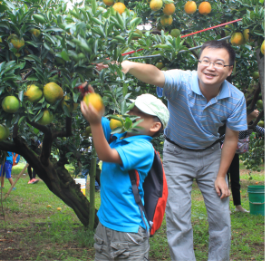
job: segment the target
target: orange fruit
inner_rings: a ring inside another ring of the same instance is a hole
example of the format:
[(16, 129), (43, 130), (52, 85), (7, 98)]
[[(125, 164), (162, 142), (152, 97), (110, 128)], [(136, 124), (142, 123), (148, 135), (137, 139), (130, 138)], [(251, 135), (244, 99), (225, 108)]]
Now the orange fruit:
[(258, 79), (259, 77), (259, 71), (254, 71), (252, 75), (253, 77), (253, 79)]
[(178, 37), (180, 34), (180, 30), (178, 29), (172, 29), (170, 33), (170, 35), (174, 37)]
[(102, 99), (100, 95), (96, 93), (90, 93), (92, 94), (88, 94), (84, 96), (83, 100), (87, 106), (90, 104), (95, 108), (98, 112), (102, 110), (104, 107)]
[(9, 135), (9, 129), (5, 126), (1, 124), (0, 125), (0, 141), (7, 139)]
[(108, 6), (110, 6), (114, 4), (114, 0), (103, 0), (104, 3)]
[(23, 38), (19, 39), (18, 38), (16, 39), (11, 39), (11, 43), (13, 44), (14, 48), (18, 49), (17, 50), (21, 48), (21, 47), (25, 45), (25, 42)]
[[(70, 98), (67, 94), (62, 101), (61, 104), (62, 110), (65, 105), (68, 109), (70, 113), (77, 109), (78, 105), (77, 103), (70, 103)], [(68, 103), (66, 102), (69, 101)]]
[(118, 2), (113, 5), (114, 10), (115, 10), (121, 14), (125, 11), (126, 5), (125, 7), (124, 3)]
[(59, 99), (61, 99), (63, 96), (63, 90), (60, 86), (53, 82), (49, 82), (51, 83), (46, 84), (43, 89), (43, 93), (45, 98), (48, 103), (53, 104)]
[(242, 33), (240, 32), (236, 32), (232, 34), (230, 41), (232, 45), (238, 45), (236, 46), (241, 45), (244, 43), (244, 38)]
[(161, 9), (163, 5), (163, 1), (161, 0), (151, 0), (150, 5), (151, 10), (156, 11), (160, 10)]
[(46, 109), (45, 108), (43, 115), (39, 120), (38, 123), (42, 125), (47, 125), (51, 123), (53, 119), (53, 114), (51, 113)]
[(163, 13), (166, 15), (170, 15), (174, 14), (175, 10), (175, 6), (174, 3), (169, 3), (171, 4), (165, 4), (165, 6), (163, 10)]
[(159, 69), (162, 69), (164, 66), (163, 62), (157, 62), (155, 66)]
[(168, 26), (172, 24), (173, 20), (172, 16), (171, 15), (169, 16), (163, 15), (160, 20), (161, 24), (164, 26)]
[(32, 102), (36, 102), (40, 100), (42, 98), (43, 94), (42, 90), (37, 86), (33, 84), (27, 86), (27, 90), (24, 94), (24, 96), (26, 96), (28, 100)]
[(250, 30), (249, 29), (245, 29), (243, 32), (244, 39), (247, 43), (249, 40), (249, 32)]
[(206, 15), (210, 13), (211, 11), (211, 5), (210, 3), (205, 1), (205, 2), (200, 3), (199, 7), (198, 8), (199, 13), (203, 15)]
[(31, 29), (30, 31), (35, 37), (39, 37), (41, 32), (40, 31), (39, 29), (33, 28), (35, 29)]
[[(121, 121), (115, 119), (111, 119), (110, 122), (110, 126), (111, 130), (113, 130), (119, 127), (122, 127), (123, 125)], [(121, 115), (116, 115), (117, 117), (121, 117)]]
[(2, 107), (5, 112), (10, 113), (14, 113), (18, 111), (19, 107), (19, 100), (14, 96), (6, 96), (2, 102)]
[(184, 7), (185, 12), (188, 14), (192, 14), (196, 12), (197, 8), (197, 6), (195, 2), (193, 1), (190, 1), (186, 2), (186, 3)]
[(261, 46), (261, 52), (264, 56), (265, 48), (265, 40), (264, 40)]

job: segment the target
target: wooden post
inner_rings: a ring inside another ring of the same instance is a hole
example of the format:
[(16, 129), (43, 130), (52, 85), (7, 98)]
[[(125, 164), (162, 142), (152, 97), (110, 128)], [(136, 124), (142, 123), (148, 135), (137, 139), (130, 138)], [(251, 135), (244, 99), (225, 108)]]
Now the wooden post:
[(24, 167), (22, 171), (21, 171), (12, 185), (6, 194), (4, 198), (5, 200), (7, 198), (15, 185), (19, 179), (23, 174), (26, 169), (29, 165), (28, 162)]
[(90, 202), (89, 221), (89, 229), (92, 230), (94, 229), (95, 215), (95, 183), (96, 169), (96, 165), (97, 155), (94, 146), (92, 146), (92, 156), (90, 170)]

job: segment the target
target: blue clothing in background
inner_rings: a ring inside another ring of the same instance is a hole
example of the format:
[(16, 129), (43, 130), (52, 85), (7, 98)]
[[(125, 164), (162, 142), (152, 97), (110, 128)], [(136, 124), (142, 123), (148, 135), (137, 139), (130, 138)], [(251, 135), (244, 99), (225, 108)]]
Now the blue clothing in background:
[(168, 108), (170, 112), (170, 117), (168, 125), (165, 130), (165, 136), (182, 147), (192, 149), (203, 149), (214, 143), (219, 137), (218, 128), (222, 126), (226, 123), (227, 127), (235, 131), (242, 131), (247, 129), (246, 112), (246, 104), (244, 94), (226, 80), (223, 83), (219, 94), (208, 102), (201, 92), (199, 87), (197, 71), (168, 70), (170, 71), (163, 71), (165, 78), (165, 84), (163, 88), (157, 88), (157, 93), (159, 97), (163, 94), (168, 99)]
[[(7, 162), (13, 165), (14, 161), (13, 163), (13, 156), (17, 155), (15, 154), (17, 153), (13, 153), (8, 151), (7, 154), (6, 158), (6, 162)], [(18, 155), (16, 159), (16, 162), (14, 163), (18, 163), (20, 159), (20, 155)]]
[[(131, 170), (137, 170), (140, 178), (138, 188), (143, 204), (144, 204), (143, 195), (144, 197), (143, 183), (152, 165), (154, 156), (154, 150), (151, 143), (152, 137), (144, 135), (139, 135), (125, 138), (126, 133), (114, 134), (113, 137), (118, 138), (110, 143), (110, 147), (117, 150), (122, 161), (122, 165), (108, 162), (103, 162), (101, 175), (100, 179), (101, 183), (101, 188), (100, 192), (101, 198), (101, 205), (97, 214), (102, 225), (113, 230), (124, 232), (138, 233), (139, 225), (145, 229), (146, 229), (141, 217), (139, 206), (136, 204), (132, 190), (132, 187), (128, 171)], [(109, 120), (102, 118), (102, 125), (106, 139), (109, 141), (111, 130), (109, 124)]]

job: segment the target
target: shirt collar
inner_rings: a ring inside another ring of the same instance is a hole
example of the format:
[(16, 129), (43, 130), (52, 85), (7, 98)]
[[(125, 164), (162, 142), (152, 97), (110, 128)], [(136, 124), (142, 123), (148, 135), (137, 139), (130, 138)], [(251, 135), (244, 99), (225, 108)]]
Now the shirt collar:
[[(230, 83), (226, 80), (225, 80), (222, 85), (219, 93), (215, 98), (219, 100), (226, 98), (231, 97), (231, 92)], [(196, 73), (196, 77), (193, 77), (193, 84), (191, 86), (192, 91), (199, 95), (203, 95), (200, 89), (199, 85), (199, 81), (197, 71)]]
[(119, 140), (127, 141), (129, 143), (140, 138), (143, 139), (145, 139), (151, 142), (152, 138), (151, 136), (145, 135), (137, 135), (124, 138), (126, 134), (126, 132), (119, 134), (113, 134), (113, 136), (117, 138), (116, 141), (121, 141)]

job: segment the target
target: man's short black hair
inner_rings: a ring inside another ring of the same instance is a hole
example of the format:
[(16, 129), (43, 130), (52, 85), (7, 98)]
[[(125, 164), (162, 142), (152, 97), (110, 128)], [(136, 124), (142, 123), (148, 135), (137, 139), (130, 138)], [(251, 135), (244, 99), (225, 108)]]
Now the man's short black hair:
[(201, 48), (201, 50), (199, 56), (200, 58), (202, 53), (205, 48), (211, 48), (222, 49), (226, 49), (229, 54), (229, 64), (230, 66), (234, 65), (235, 57), (235, 52), (231, 45), (224, 40), (222, 41), (213, 40), (211, 41), (205, 42)]

